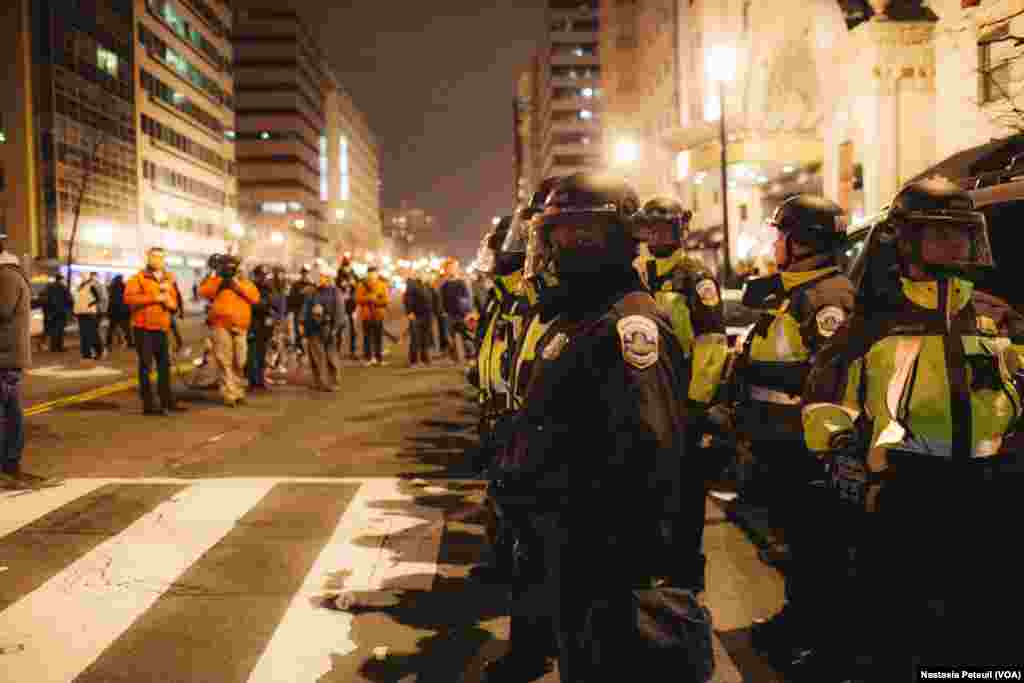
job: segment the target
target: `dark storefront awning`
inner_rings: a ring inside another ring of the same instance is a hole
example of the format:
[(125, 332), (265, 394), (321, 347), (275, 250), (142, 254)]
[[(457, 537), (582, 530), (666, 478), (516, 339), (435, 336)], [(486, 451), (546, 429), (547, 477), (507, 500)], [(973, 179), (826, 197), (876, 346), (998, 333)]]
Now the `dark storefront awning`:
[(938, 163), (912, 179), (911, 182), (934, 176), (944, 177), (966, 189), (973, 189), (980, 177), (1004, 171), (1019, 154), (1024, 161), (1024, 134), (1018, 134), (1010, 137), (994, 141), (959, 152)]

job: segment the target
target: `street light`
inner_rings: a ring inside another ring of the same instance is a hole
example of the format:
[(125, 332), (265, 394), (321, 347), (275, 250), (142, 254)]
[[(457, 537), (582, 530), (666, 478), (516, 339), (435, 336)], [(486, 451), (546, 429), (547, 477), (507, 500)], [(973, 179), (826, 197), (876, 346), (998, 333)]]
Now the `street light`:
[(732, 271), (730, 253), (728, 202), (727, 151), (725, 100), (725, 84), (734, 80), (736, 73), (736, 48), (725, 45), (715, 45), (708, 50), (706, 62), (708, 80), (718, 83), (718, 101), (719, 139), (721, 151), (721, 189), (723, 205), (723, 241), (724, 259), (723, 286), (728, 287), (731, 280)]
[(492, 219), (492, 225), (497, 226), (500, 222), (501, 221), (500, 217), (496, 216), (495, 215)]
[(637, 161), (639, 157), (639, 146), (637, 142), (631, 139), (624, 138), (619, 140), (616, 144), (615, 149), (615, 161), (617, 165), (626, 165), (631, 164)]

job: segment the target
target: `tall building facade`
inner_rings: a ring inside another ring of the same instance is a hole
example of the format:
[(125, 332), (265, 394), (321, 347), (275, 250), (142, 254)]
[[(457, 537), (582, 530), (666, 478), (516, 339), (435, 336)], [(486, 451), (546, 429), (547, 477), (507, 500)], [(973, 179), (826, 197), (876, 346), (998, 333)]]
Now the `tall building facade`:
[(15, 100), (5, 105), (12, 128), (9, 169), (5, 163), (8, 220), (21, 250), (35, 258), (34, 265), (49, 270), (66, 261), (78, 212), (75, 261), (98, 271), (102, 265), (116, 265), (128, 269), (139, 264), (137, 223), (138, 213), (138, 179), (136, 156), (134, 65), (131, 0), (75, 2), (68, 0), (35, 0), (10, 4), (7, 12), (20, 12), (15, 21), (3, 23), (1, 41), (7, 50), (19, 44), (17, 58), (30, 57), (30, 64), (17, 72), (22, 82), (10, 83)]
[(166, 264), (189, 286), (204, 273), (208, 254), (229, 250), (242, 229), (237, 213), (239, 191), (235, 155), (235, 99), (233, 74), (232, 12), (226, 0), (134, 0), (138, 143), (139, 207), (137, 221), (142, 247), (161, 246), (167, 250)]
[(329, 235), (321, 197), (320, 141), (327, 128), (326, 97), (331, 87), (323, 58), (299, 15), (285, 3), (266, 0), (246, 0), (236, 3), (237, 20), (234, 35), (236, 58), (237, 121), (236, 142), (240, 189), (244, 198), (240, 208), (248, 231), (247, 256), (292, 267), (329, 255)]
[(605, 166), (602, 131), (603, 113), (603, 91), (599, 42), (600, 21), (599, 0), (547, 0), (547, 40), (541, 56), (537, 108), (538, 124), (539, 174), (535, 180), (554, 175), (567, 175), (579, 171), (599, 169)]
[(539, 74), (539, 58), (535, 55), (517, 76), (513, 108), (514, 150), (515, 205), (530, 201), (535, 185), (539, 182), (537, 166), (537, 97)]
[(359, 110), (349, 93), (336, 81), (327, 96), (327, 131), (321, 139), (321, 199), (326, 202), (325, 213), (330, 226), (335, 256), (352, 253), (380, 251), (383, 246), (380, 199), (381, 184), (378, 145), (364, 114)]
[(238, 17), (235, 35), (238, 120), (236, 135), (240, 187), (244, 200), (240, 209), (247, 232), (245, 251), (250, 258), (297, 268), (321, 258), (330, 268), (346, 251), (369, 250), (381, 247), (381, 229), (379, 205), (380, 177), (377, 146), (367, 121), (332, 74), (325, 57), (297, 12), (286, 3), (273, 0), (242, 0), (236, 4)]

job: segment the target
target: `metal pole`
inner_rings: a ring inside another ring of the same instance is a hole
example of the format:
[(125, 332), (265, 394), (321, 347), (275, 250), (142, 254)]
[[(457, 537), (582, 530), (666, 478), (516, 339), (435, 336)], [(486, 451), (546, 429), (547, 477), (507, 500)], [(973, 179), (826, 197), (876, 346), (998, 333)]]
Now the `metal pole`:
[(720, 107), (720, 121), (719, 132), (721, 152), (721, 188), (723, 207), (723, 234), (724, 268), (721, 286), (729, 288), (732, 278), (732, 271), (730, 255), (730, 240), (728, 204), (727, 150), (726, 128), (725, 121), (725, 81), (719, 81)]

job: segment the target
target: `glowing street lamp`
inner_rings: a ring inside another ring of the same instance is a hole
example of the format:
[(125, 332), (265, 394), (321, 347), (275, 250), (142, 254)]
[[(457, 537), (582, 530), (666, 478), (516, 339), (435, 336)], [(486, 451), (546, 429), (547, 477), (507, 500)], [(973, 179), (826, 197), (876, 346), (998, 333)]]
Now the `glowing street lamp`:
[(729, 226), (728, 203), (727, 141), (725, 123), (726, 116), (725, 107), (725, 84), (735, 79), (737, 58), (735, 47), (724, 45), (716, 45), (709, 48), (706, 58), (707, 76), (709, 81), (718, 83), (718, 98), (717, 117), (719, 121), (719, 137), (721, 156), (721, 190), (723, 202), (723, 235), (724, 267), (722, 286), (730, 287), (732, 270), (729, 243)]
[(492, 219), (492, 225), (497, 226), (500, 222), (501, 220), (499, 216), (494, 216)]
[(625, 138), (619, 140), (616, 144), (614, 153), (616, 165), (626, 165), (634, 163), (638, 160), (640, 151), (638, 143), (631, 139)]

